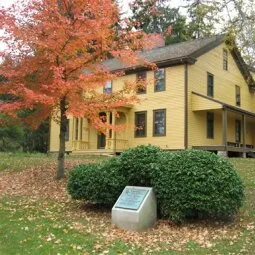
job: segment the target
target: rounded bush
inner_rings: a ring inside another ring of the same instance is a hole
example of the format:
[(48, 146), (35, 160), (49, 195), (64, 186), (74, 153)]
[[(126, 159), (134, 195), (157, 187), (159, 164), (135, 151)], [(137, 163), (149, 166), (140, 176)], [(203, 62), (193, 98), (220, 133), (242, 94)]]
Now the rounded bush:
[(242, 182), (240, 178), (237, 174), (232, 164), (228, 160), (209, 152), (192, 150), (169, 153), (165, 153), (161, 155), (160, 166), (160, 170), (153, 173), (153, 184), (156, 195), (161, 216), (171, 219), (176, 222), (181, 222), (186, 218), (193, 217), (198, 215), (214, 217), (219, 217), (232, 215), (237, 212), (242, 203), (244, 196), (244, 190)]
[(125, 177), (119, 174), (120, 164), (117, 157), (99, 164), (80, 165), (76, 167), (71, 171), (69, 175), (67, 189), (72, 198), (77, 199), (82, 199), (94, 202), (98, 204), (110, 206), (114, 204), (124, 188), (127, 184)]
[(151, 186), (152, 182), (152, 178), (153, 172), (158, 171), (160, 166), (159, 158), (162, 153), (164, 153), (159, 147), (151, 146), (146, 146), (142, 145), (134, 148), (129, 149), (123, 152), (119, 157), (119, 161), (121, 166), (120, 170), (120, 174), (126, 177), (127, 181), (129, 185), (138, 186)]

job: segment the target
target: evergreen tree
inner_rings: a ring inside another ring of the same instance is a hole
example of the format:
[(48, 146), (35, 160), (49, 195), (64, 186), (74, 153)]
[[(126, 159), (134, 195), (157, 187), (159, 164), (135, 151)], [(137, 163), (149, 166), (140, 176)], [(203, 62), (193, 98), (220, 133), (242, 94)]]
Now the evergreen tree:
[(216, 33), (215, 26), (219, 21), (218, 13), (219, 11), (219, 2), (217, 1), (211, 0), (186, 0), (187, 4), (186, 7), (188, 15), (190, 19), (190, 21), (188, 25), (189, 29), (189, 33), (191, 34), (193, 38), (207, 37)]
[(186, 25), (186, 17), (180, 14), (179, 8), (171, 8), (169, 5), (169, 1), (165, 0), (136, 0), (130, 5), (132, 13), (130, 19), (135, 29), (142, 30), (146, 33), (156, 33), (164, 35), (165, 37), (166, 44), (170, 44), (188, 40), (191, 38)]

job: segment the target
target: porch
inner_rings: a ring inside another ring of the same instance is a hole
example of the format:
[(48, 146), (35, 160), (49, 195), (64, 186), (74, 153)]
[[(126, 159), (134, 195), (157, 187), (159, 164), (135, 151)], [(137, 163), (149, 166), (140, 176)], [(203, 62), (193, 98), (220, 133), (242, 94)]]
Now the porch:
[[(197, 149), (206, 150), (216, 152), (222, 155), (227, 156), (240, 156), (244, 157), (248, 156), (255, 157), (255, 113), (253, 112), (247, 111), (239, 107), (233, 106), (209, 97), (193, 92), (192, 93), (192, 111), (196, 114), (206, 113), (208, 118), (208, 114), (212, 114), (213, 118), (213, 131), (216, 135), (206, 144), (197, 144), (191, 147)], [(208, 136), (208, 119), (207, 120), (207, 127), (206, 127)], [(203, 116), (206, 118), (206, 115)]]
[(114, 154), (119, 153), (123, 151), (129, 147), (127, 131), (128, 126), (129, 122), (128, 115), (129, 107), (123, 107), (115, 110), (111, 112), (101, 112), (100, 116), (105, 123), (114, 126), (119, 125), (123, 126), (123, 130), (119, 132), (111, 129), (107, 129), (105, 133), (101, 133), (91, 126), (89, 121), (84, 118), (72, 118), (72, 123), (71, 140), (67, 149), (74, 154), (91, 154), (95, 155), (108, 154)]

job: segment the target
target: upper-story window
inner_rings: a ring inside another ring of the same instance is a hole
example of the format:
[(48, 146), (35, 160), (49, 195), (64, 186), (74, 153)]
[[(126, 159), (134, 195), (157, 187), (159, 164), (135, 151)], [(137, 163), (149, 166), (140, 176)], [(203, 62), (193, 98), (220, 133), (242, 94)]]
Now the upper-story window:
[(104, 86), (104, 93), (107, 94), (111, 94), (112, 92), (112, 81), (107, 81)]
[(159, 110), (154, 110), (153, 113), (153, 135), (156, 136), (165, 136), (166, 134), (166, 111), (165, 109), (161, 109)]
[(155, 92), (165, 91), (165, 69), (157, 69), (154, 74), (155, 82)]
[(145, 94), (146, 92), (146, 76), (147, 76), (145, 71), (141, 72), (140, 72), (136, 74), (136, 79), (138, 84), (137, 93), (138, 94)]
[(135, 124), (136, 128), (135, 133), (135, 137), (146, 137), (147, 127), (147, 123), (146, 125), (147, 119), (147, 113), (146, 111), (142, 111), (140, 112), (135, 112)]
[(208, 73), (207, 76), (207, 96), (213, 97), (214, 95), (214, 76), (212, 74)]
[(207, 112), (207, 138), (209, 139), (213, 139), (214, 137), (214, 113), (212, 112)]
[(228, 70), (228, 53), (227, 49), (223, 49), (223, 68), (224, 70)]
[(236, 106), (241, 106), (241, 94), (240, 87), (236, 85), (235, 87), (236, 93)]

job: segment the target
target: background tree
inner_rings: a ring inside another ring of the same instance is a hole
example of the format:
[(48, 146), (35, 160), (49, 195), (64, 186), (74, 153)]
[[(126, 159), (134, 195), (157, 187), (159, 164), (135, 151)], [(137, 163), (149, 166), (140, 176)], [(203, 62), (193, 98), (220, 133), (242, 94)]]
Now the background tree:
[[(68, 115), (88, 118), (93, 126), (101, 131), (106, 132), (106, 124), (102, 122), (98, 114), (101, 110), (111, 110), (116, 107), (121, 107), (138, 99), (131, 93), (135, 88), (135, 84), (127, 84), (122, 90), (110, 95), (99, 92), (107, 80), (111, 80), (123, 74), (119, 73), (112, 73), (101, 63), (111, 57), (118, 58), (122, 61), (131, 65), (139, 63), (152, 66), (145, 60), (138, 59), (136, 51), (144, 46), (143, 32), (124, 31), (118, 34), (113, 27), (119, 20), (119, 11), (117, 5), (111, 0), (34, 0), (28, 1), (20, 0), (19, 4), (7, 9), (0, 8), (0, 28), (7, 32), (0, 38), (8, 45), (8, 50), (1, 52), (1, 57), (5, 60), (0, 69), (0, 75), (4, 75), (8, 80), (0, 85), (0, 94), (8, 94), (15, 97), (14, 101), (1, 102), (0, 111), (12, 117), (19, 118), (35, 127), (48, 118), (55, 118), (60, 123), (60, 143), (58, 157), (57, 178), (62, 178), (64, 174), (65, 134)], [(28, 116), (19, 116), (20, 110), (31, 111)]]
[(160, 34), (165, 35), (165, 41), (167, 45), (170, 44), (185, 41), (190, 39), (191, 35), (189, 34), (185, 16), (181, 15), (178, 8), (171, 8), (171, 2), (167, 0), (134, 0), (130, 5), (132, 13), (129, 19), (134, 27), (139, 30), (143, 30), (146, 34), (152, 33), (156, 33)]
[[(46, 120), (41, 123), (37, 129), (33, 130), (27, 125), (19, 121), (13, 119), (3, 114), (0, 114), (0, 151), (10, 151), (15, 152), (13, 151), (35, 152), (40, 152), (44, 153), (48, 151), (49, 135), (49, 120)], [(7, 91), (7, 94), (0, 94), (0, 102), (7, 102), (7, 103), (11, 101), (15, 102), (16, 98), (11, 95)], [(4, 77), (0, 75), (0, 85), (3, 85), (8, 80)], [(30, 111), (21, 110), (18, 116), (28, 115)]]
[(236, 39), (236, 41), (247, 63), (252, 66), (255, 66), (255, 25), (254, 27), (255, 21), (255, 0), (243, 1), (245, 0), (231, 0), (227, 1), (223, 0), (221, 5), (221, 9), (226, 14), (222, 18), (222, 32), (230, 32)]
[(215, 23), (216, 24), (218, 24), (219, 20), (218, 13), (220, 8), (219, 7), (219, 3), (218, 1), (210, 0), (186, 0), (187, 4), (185, 7), (187, 11), (187, 13), (190, 19), (189, 24), (188, 22), (189, 32), (193, 38), (207, 37), (212, 35), (216, 33)]

